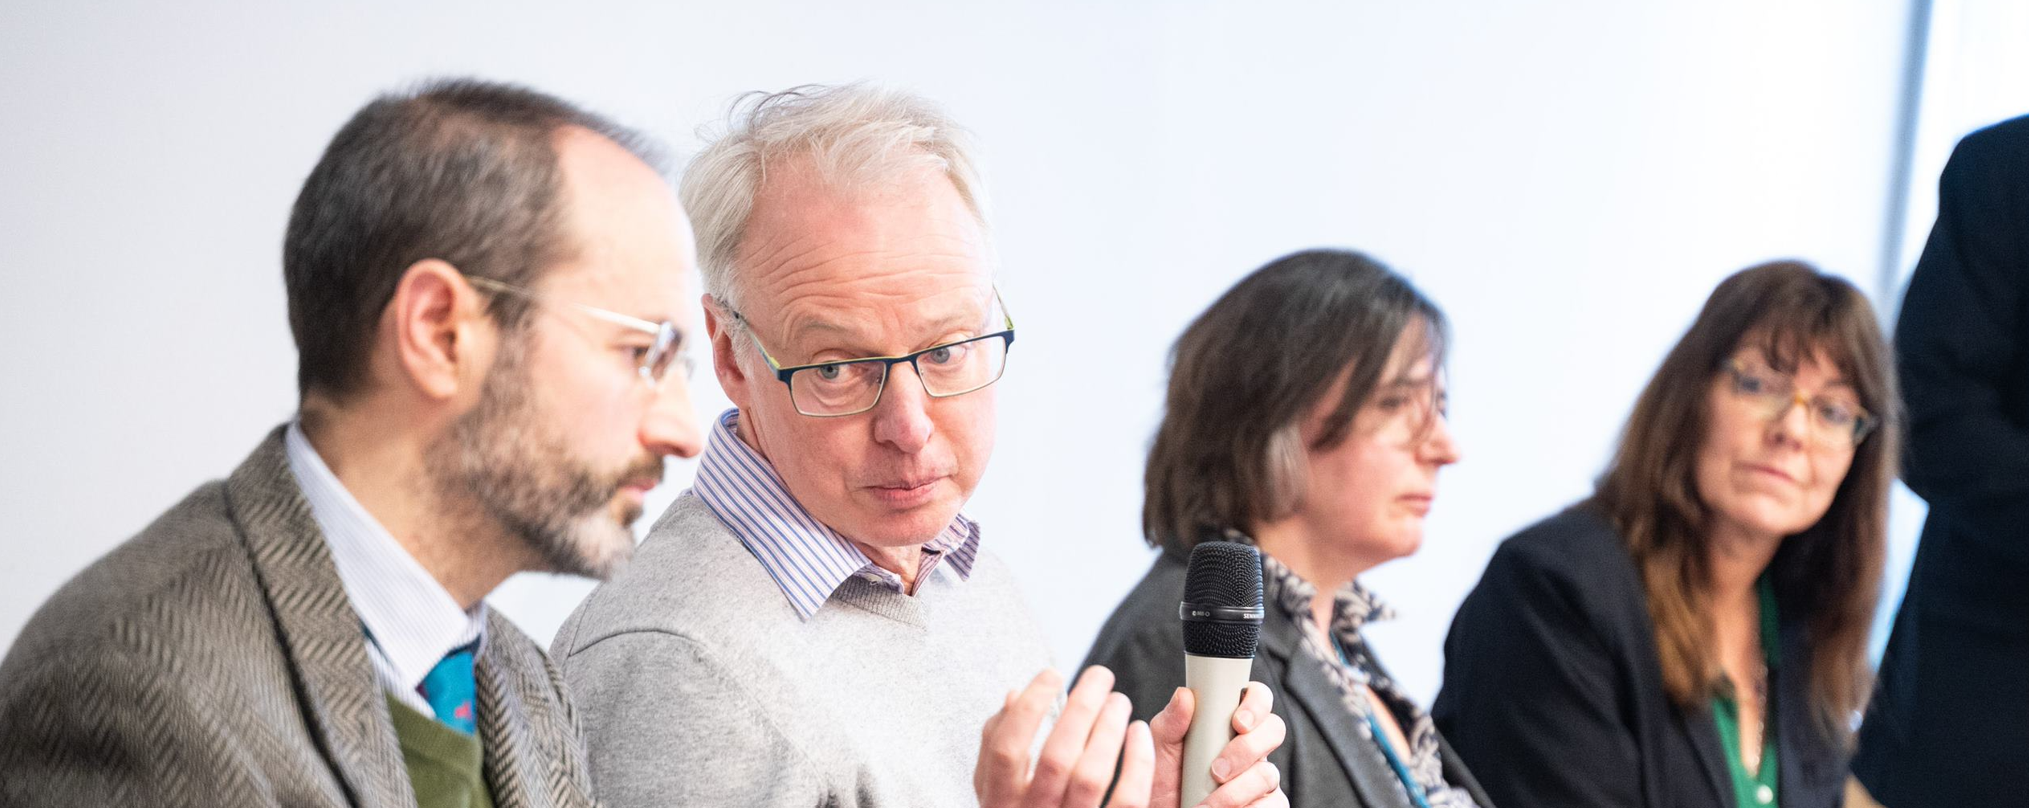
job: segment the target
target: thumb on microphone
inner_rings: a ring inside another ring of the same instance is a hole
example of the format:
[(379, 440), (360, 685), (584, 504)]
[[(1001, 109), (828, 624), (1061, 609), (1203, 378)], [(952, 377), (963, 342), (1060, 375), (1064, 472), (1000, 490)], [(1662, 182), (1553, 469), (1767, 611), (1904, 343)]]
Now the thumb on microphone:
[[(1156, 762), (1152, 793), (1174, 799), (1179, 792), (1184, 740), (1194, 714), (1195, 696), (1188, 688), (1178, 687), (1173, 691), (1172, 699), (1148, 722), (1155, 747)], [(1157, 800), (1153, 805), (1168, 805), (1166, 801)]]
[[(1236, 737), (1223, 749), (1213, 763), (1213, 779), (1221, 785), (1203, 803), (1218, 808), (1254, 805), (1266, 795), (1279, 797), (1279, 772), (1267, 759), (1268, 754), (1280, 746), (1287, 730), (1281, 718), (1272, 713), (1273, 692), (1261, 682), (1248, 682), (1232, 721)], [(1177, 806), (1180, 796), (1184, 740), (1195, 710), (1195, 695), (1187, 688), (1176, 688), (1169, 703), (1148, 722), (1157, 755), (1150, 806)], [(1287, 804), (1278, 800), (1268, 804)]]

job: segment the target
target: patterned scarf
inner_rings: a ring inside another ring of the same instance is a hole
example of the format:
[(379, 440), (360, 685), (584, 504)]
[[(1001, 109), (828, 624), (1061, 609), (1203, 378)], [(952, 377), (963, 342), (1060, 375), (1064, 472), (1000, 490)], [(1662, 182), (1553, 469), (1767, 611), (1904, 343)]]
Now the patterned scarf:
[[(1394, 619), (1396, 613), (1355, 580), (1335, 592), (1329, 635), (1317, 626), (1311, 609), (1318, 590), (1275, 558), (1263, 552), (1264, 599), (1278, 606), (1284, 617), (1299, 626), (1303, 649), (1322, 667), (1328, 679), (1335, 684), (1362, 737), (1374, 744), (1373, 750), (1378, 758), (1380, 746), (1367, 719), (1371, 709), (1364, 689), (1371, 688), (1405, 731), (1409, 746), (1402, 762), (1425, 793), (1430, 808), (1477, 808), (1469, 793), (1445, 781), (1437, 735), (1432, 719), (1381, 668), (1359, 631), (1369, 622)], [(1252, 545), (1253, 539), (1240, 531), (1227, 529), (1225, 539)], [(1334, 640), (1345, 653), (1344, 663), (1334, 649)]]

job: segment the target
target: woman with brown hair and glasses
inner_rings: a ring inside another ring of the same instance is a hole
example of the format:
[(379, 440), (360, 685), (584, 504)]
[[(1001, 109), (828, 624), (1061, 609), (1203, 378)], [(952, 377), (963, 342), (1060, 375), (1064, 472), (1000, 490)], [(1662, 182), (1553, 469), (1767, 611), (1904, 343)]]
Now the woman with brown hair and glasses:
[(1868, 694), (1867, 639), (1882, 576), (1887, 499), (1898, 452), (1897, 394), (1887, 349), (1869, 304), (1852, 284), (1797, 262), (1776, 262), (1743, 270), (1722, 282), (1638, 398), (1617, 451), (1590, 498), (1505, 540), (1457, 614), (1447, 642), (1444, 683), (1433, 709), (1437, 722), (1503, 808), (1837, 806), (1847, 777), (1851, 727)]
[(1361, 636), (1362, 625), (1391, 615), (1355, 578), (1375, 565), (1416, 552), (1439, 470), (1459, 457), (1445, 421), (1444, 315), (1404, 279), (1360, 253), (1314, 249), (1278, 259), (1241, 280), (1188, 327), (1174, 348), (1166, 411), (1147, 461), (1144, 538), (1162, 551), (1153, 567), (1104, 625), (1086, 664), (1106, 665), (1142, 716), (1154, 714), (1185, 681), (1177, 610), (1191, 548), (1207, 539), (1252, 543), (1261, 551), (1266, 615), (1250, 677), (1269, 686), (1288, 735), (1271, 757), (1292, 805), (1445, 808), (1490, 807), (1472, 776), (1439, 736), (1426, 713), (1389, 677)]

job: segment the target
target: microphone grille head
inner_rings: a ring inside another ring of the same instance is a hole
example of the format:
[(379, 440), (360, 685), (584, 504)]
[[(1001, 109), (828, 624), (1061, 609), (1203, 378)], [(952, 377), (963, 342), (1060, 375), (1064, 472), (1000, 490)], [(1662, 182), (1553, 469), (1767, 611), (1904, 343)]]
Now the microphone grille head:
[[(1194, 547), (1189, 561), (1182, 602), (1196, 607), (1261, 609), (1263, 603), (1261, 569), (1258, 551), (1253, 546), (1227, 541), (1206, 541)], [(1186, 620), (1183, 624), (1185, 653), (1203, 657), (1248, 658), (1255, 656), (1261, 623), (1257, 620)]]

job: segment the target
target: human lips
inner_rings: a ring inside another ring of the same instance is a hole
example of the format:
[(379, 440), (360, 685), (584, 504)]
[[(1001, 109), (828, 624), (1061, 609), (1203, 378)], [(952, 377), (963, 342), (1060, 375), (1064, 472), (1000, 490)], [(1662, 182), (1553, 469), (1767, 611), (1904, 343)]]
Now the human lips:
[(883, 481), (865, 487), (877, 500), (891, 507), (903, 508), (912, 507), (926, 503), (935, 495), (937, 484), (945, 479), (945, 475), (931, 475), (929, 476), (909, 477)]
[(1785, 482), (1794, 484), (1798, 481), (1795, 476), (1773, 465), (1756, 463), (1743, 464), (1743, 468), (1756, 476), (1765, 476)]
[(1398, 496), (1397, 501), (1405, 506), (1419, 516), (1426, 516), (1431, 509), (1434, 499), (1434, 493), (1428, 492), (1413, 492)]
[(634, 479), (623, 482), (618, 489), (618, 493), (627, 500), (637, 505), (644, 503), (648, 493), (660, 484), (658, 479)]
[(645, 498), (647, 493), (660, 485), (662, 480), (663, 466), (660, 458), (640, 460), (622, 474), (616, 487), (616, 493), (624, 495), (637, 502)]

